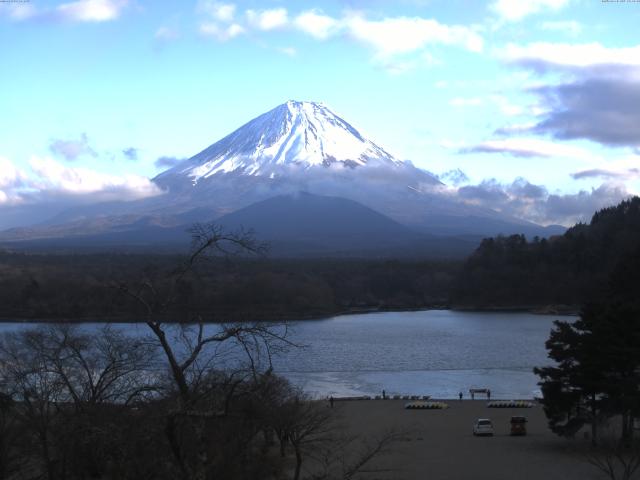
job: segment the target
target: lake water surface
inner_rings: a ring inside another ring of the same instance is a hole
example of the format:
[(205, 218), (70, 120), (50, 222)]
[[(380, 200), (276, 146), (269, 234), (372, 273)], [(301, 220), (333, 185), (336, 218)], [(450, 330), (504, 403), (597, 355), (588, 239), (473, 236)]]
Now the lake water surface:
[[(537, 379), (531, 368), (549, 364), (544, 343), (557, 316), (510, 313), (463, 312), (447, 310), (373, 313), (350, 315), (295, 323), (291, 338), (301, 348), (294, 348), (274, 359), (274, 369), (314, 396), (380, 395), (384, 388), (388, 394), (430, 395), (435, 398), (456, 398), (460, 390), (468, 397), (468, 388), (490, 388), (493, 398), (531, 398), (537, 389)], [(146, 326), (141, 324), (118, 324), (130, 334), (146, 334)], [(0, 323), (0, 332), (30, 327), (23, 323)], [(85, 328), (96, 328), (101, 324), (85, 324)]]

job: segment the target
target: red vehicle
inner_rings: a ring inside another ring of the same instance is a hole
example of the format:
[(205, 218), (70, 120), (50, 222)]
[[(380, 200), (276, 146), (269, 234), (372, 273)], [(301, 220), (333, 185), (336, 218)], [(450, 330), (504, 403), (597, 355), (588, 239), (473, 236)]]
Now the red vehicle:
[(510, 431), (510, 435), (515, 436), (526, 435), (527, 432), (526, 429), (527, 418), (523, 416), (512, 416), (510, 422), (511, 427)]

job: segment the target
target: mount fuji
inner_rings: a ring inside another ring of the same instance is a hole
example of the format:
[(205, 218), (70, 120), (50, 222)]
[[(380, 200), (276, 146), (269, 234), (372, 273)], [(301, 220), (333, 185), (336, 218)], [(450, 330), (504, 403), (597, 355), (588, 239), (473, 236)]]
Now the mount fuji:
[(160, 175), (155, 179), (161, 183), (173, 175), (186, 176), (195, 184), (219, 173), (237, 173), (243, 175), (276, 177), (287, 173), (288, 168), (304, 168), (340, 166), (353, 168), (366, 165), (401, 167), (403, 163), (367, 138), (321, 103), (289, 101), (251, 121), (190, 159), (187, 164), (176, 167)]
[[(311, 102), (288, 101), (251, 121), (186, 161), (158, 175), (153, 181), (177, 201), (171, 208), (181, 210), (195, 206), (213, 206), (219, 216), (276, 195), (293, 194), (303, 191), (315, 194), (344, 197), (361, 202), (377, 210), (382, 205), (394, 205), (397, 196), (443, 185), (436, 177), (406, 161), (400, 160), (369, 139), (323, 104)], [(396, 205), (394, 215), (401, 216), (406, 206)]]
[[(368, 138), (322, 103), (289, 101), (252, 120), (189, 159), (158, 175), (153, 180), (164, 194), (137, 201), (105, 203), (69, 210), (37, 226), (0, 232), (0, 242), (28, 241), (33, 244), (80, 245), (118, 245), (175, 244), (180, 239), (188, 240), (183, 230), (196, 221), (215, 221), (223, 225), (256, 228), (256, 235), (288, 247), (274, 250), (284, 253), (334, 254), (384, 251), (386, 255), (393, 255), (392, 250), (435, 251), (446, 254), (443, 244), (455, 245), (456, 254), (472, 250), (475, 244), (459, 245), (460, 238), (475, 241), (486, 235), (521, 233), (544, 236), (561, 232), (559, 228), (547, 228), (491, 210), (465, 204), (446, 193), (446, 186), (430, 173), (394, 156)], [(359, 236), (352, 229), (353, 224), (368, 234)], [(443, 240), (442, 236), (457, 237), (457, 241)], [(321, 236), (314, 222), (323, 225)], [(301, 221), (307, 211), (310, 221)], [(312, 249), (298, 248), (303, 245), (313, 245)]]

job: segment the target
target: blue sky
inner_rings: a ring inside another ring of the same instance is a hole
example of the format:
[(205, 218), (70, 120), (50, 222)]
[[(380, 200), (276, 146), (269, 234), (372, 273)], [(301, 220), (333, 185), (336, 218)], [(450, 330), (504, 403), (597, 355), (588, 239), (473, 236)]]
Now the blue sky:
[(82, 0), (71, 2), (33, 0), (21, 3), (0, 3), (0, 216), (26, 204), (64, 198), (71, 203), (144, 197), (155, 192), (149, 180), (174, 160), (192, 156), (256, 116), (290, 99), (321, 101), (393, 154), (439, 175), (468, 202), (482, 204), (542, 223), (566, 223), (590, 217), (593, 210), (640, 192), (640, 36), (640, 3), (591, 0), (504, 0), (476, 1), (448, 0), (362, 1), (206, 1)]

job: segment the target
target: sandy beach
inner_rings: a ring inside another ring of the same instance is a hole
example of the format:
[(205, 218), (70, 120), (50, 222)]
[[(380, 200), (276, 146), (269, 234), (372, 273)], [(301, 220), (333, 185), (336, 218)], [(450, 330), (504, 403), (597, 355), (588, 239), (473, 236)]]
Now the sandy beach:
[[(375, 462), (375, 467), (388, 468), (389, 472), (368, 473), (362, 478), (415, 480), (422, 479), (444, 480), (467, 479), (578, 480), (600, 479), (606, 478), (585, 460), (590, 445), (584, 438), (569, 440), (559, 438), (549, 430), (542, 408), (538, 405), (532, 408), (487, 408), (487, 402), (482, 400), (445, 400), (450, 408), (443, 410), (408, 410), (404, 408), (406, 400), (363, 400), (359, 401), (335, 401), (335, 408), (350, 433), (359, 435), (363, 438), (374, 438), (391, 429), (405, 432), (389, 453)], [(521, 437), (509, 436), (509, 421), (512, 415), (525, 415), (528, 419), (528, 435)], [(473, 421), (478, 418), (491, 418), (495, 432), (493, 437), (475, 437), (472, 433)]]

